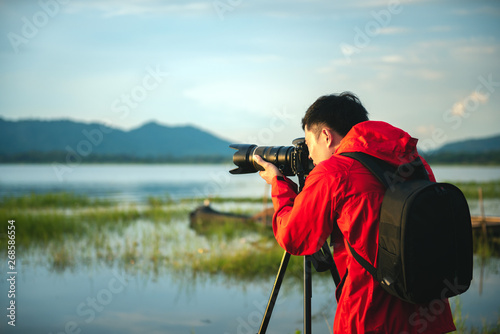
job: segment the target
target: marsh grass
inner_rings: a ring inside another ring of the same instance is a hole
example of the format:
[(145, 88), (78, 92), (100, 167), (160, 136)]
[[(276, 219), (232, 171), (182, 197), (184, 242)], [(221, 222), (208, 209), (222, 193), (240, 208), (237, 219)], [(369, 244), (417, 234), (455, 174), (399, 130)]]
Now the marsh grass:
[(467, 199), (478, 199), (479, 195), (478, 189), (482, 187), (483, 198), (500, 198), (500, 180), (492, 180), (494, 181), (482, 182), (477, 182), (473, 181), (469, 182), (451, 182), (461, 190), (464, 194)]
[[(222, 273), (229, 277), (241, 280), (253, 280), (261, 278), (265, 279), (271, 277), (277, 273), (284, 251), (278, 246), (260, 246), (256, 245), (250, 249), (235, 251), (229, 250), (223, 254), (206, 255), (200, 254), (193, 263), (193, 270), (213, 274), (217, 274)], [(300, 272), (303, 270), (302, 263), (302, 257), (292, 257), (287, 268), (287, 272)]]
[[(190, 199), (174, 201), (167, 196), (148, 198), (143, 205), (119, 205), (106, 201), (87, 198), (83, 196), (65, 193), (38, 195), (32, 194), (22, 197), (1, 199), (0, 204), (0, 221), (16, 219), (16, 246), (23, 248), (17, 253), (36, 261), (41, 260), (55, 273), (95, 264), (120, 267), (132, 272), (157, 278), (161, 272), (182, 273), (182, 277), (222, 276), (226, 279), (241, 282), (268, 281), (276, 276), (284, 252), (275, 241), (271, 228), (252, 222), (245, 223), (229, 219), (216, 222), (208, 222), (189, 228), (188, 215), (198, 205), (198, 201)], [(500, 255), (499, 239), (492, 235), (485, 238), (477, 232), (474, 236), (474, 252), (483, 259)], [(462, 316), (460, 302), (457, 302), (454, 313), (458, 333), (500, 333), (500, 321), (496, 324), (484, 324), (479, 327), (467, 327), (467, 316)], [(262, 203), (262, 198), (246, 199), (216, 198), (211, 201), (235, 212), (251, 213), (252, 208), (258, 208), (255, 204)], [(294, 289), (302, 283), (303, 267), (303, 258), (292, 256), (286, 272), (287, 287), (292, 282)], [(492, 189), (483, 186), (483, 197), (500, 197), (498, 193), (499, 182), (491, 182)], [(478, 183), (459, 183), (468, 197), (476, 196)], [(6, 249), (5, 227), (0, 233), (0, 248)], [(313, 273), (320, 276), (326, 273)], [(242, 209), (250, 202), (246, 210)]]
[(500, 333), (500, 315), (498, 318), (496, 324), (489, 324), (484, 320), (482, 326), (471, 326), (467, 325), (468, 316), (462, 314), (462, 303), (459, 296), (452, 299), (454, 304), (453, 315), (453, 319), (457, 330), (456, 333), (461, 334), (496, 334)]
[[(60, 272), (81, 265), (90, 265), (97, 261), (112, 265), (119, 265), (143, 271), (158, 271), (161, 266), (194, 270), (198, 272), (204, 271), (209, 273), (221, 271), (230, 275), (256, 277), (271, 267), (275, 271), (280, 255), (275, 250), (265, 249), (257, 245), (251, 251), (231, 248), (224, 252), (216, 251), (221, 244), (231, 244), (234, 239), (250, 234), (262, 234), (266, 244), (273, 233), (253, 223), (243, 225), (230, 220), (195, 231), (187, 228), (187, 219), (193, 207), (183, 202), (174, 202), (167, 196), (158, 198), (150, 197), (143, 206), (129, 205), (116, 205), (66, 193), (37, 195), (33, 194), (15, 198), (4, 198), (0, 207), (0, 220), (16, 219), (16, 246), (23, 250), (18, 253), (29, 254), (29, 249), (38, 254), (42, 250), (52, 271)], [(5, 247), (6, 239), (0, 235), (0, 247)], [(172, 221), (181, 221), (180, 225), (170, 225)], [(210, 257), (206, 256), (209, 248)], [(273, 259), (275, 263), (268, 265)], [(44, 255), (36, 254), (37, 258)]]
[(91, 198), (85, 195), (81, 195), (67, 192), (54, 192), (50, 193), (39, 194), (33, 193), (18, 197), (4, 197), (0, 202), (0, 207), (6, 208), (27, 209), (66, 208), (77, 208), (103, 206), (107, 207), (113, 205), (112, 201), (105, 199)]
[(487, 258), (496, 257), (500, 257), (500, 238), (492, 233), (488, 233), (486, 236), (482, 235), (481, 231), (473, 231), (473, 249), (474, 253), (482, 257)]
[(76, 264), (74, 254), (74, 252), (64, 247), (57, 247), (53, 243), (49, 250), (50, 256), (49, 255), (50, 262), (50, 266), (53, 271), (59, 272), (63, 272), (67, 269), (74, 268)]
[(187, 216), (189, 212), (189, 208), (173, 205), (167, 206), (149, 206), (144, 209), (140, 214), (140, 218), (150, 219), (154, 222), (168, 222), (174, 219), (182, 218)]
[[(194, 235), (184, 236), (182, 241), (177, 240), (183, 232), (178, 232), (161, 229), (175, 220), (187, 224), (189, 213), (198, 202), (191, 199), (174, 201), (168, 196), (150, 197), (143, 206), (113, 204), (107, 201), (93, 199), (68, 193), (56, 193), (54, 194), (31, 194), (21, 197), (2, 199), (0, 209), (0, 220), (16, 219), (16, 242), (18, 247), (26, 249), (51, 245), (49, 249), (55, 269), (69, 268), (81, 261), (90, 262), (90, 258), (108, 263), (119, 261), (130, 265), (149, 262), (147, 267), (169, 264), (179, 267), (187, 266), (198, 272), (222, 273), (236, 277), (250, 277), (263, 276), (276, 271), (282, 256), (282, 250), (275, 242), (271, 228), (251, 221), (234, 220), (230, 216), (227, 219), (193, 225)], [(474, 238), (474, 251), (483, 257), (500, 256), (499, 239), (492, 236), (485, 240), (476, 234)], [(151, 221), (155, 226), (148, 233), (137, 231), (142, 237), (124, 239), (123, 233), (126, 228), (136, 224), (140, 220)], [(226, 200), (237, 213), (239, 208), (249, 202), (256, 208), (255, 203), (261, 203), (262, 198), (247, 199), (215, 198), (215, 202), (223, 206)], [(260, 236), (257, 242), (251, 242), (246, 247), (231, 249), (223, 249), (224, 245), (252, 234)], [(63, 244), (70, 245), (72, 240), (84, 240), (88, 249), (82, 256), (82, 250), (74, 250), (69, 247), (61, 248)], [(222, 251), (196, 252), (205, 246), (197, 247), (195, 243), (211, 243), (210, 249), (222, 249)], [(5, 231), (0, 231), (0, 247), (6, 247)], [(165, 247), (178, 248), (174, 253), (165, 253)], [(122, 242), (112, 241), (110, 235)], [(234, 206), (234, 202), (242, 204)]]
[(240, 219), (235, 219), (231, 217), (227, 217), (222, 219), (219, 218), (217, 221), (203, 220), (194, 224), (191, 224), (191, 228), (201, 235), (219, 238), (223, 237), (228, 238), (234, 238), (241, 237), (249, 233), (258, 233), (268, 237), (273, 237), (272, 228), (269, 226), (265, 226), (252, 220), (244, 221)]
[[(238, 203), (263, 203), (264, 199), (264, 197), (225, 197), (214, 196), (216, 197), (210, 197), (209, 199), (210, 203), (225, 203), (229, 202)], [(180, 202), (183, 203), (192, 203), (194, 199), (190, 199), (186, 198), (187, 199), (181, 199)]]
[(165, 205), (170, 205), (175, 203), (171, 197), (167, 194), (163, 196), (148, 196), (146, 200), (147, 204), (152, 207), (157, 207)]
[[(70, 237), (95, 239), (110, 231), (118, 231), (140, 219), (149, 219), (156, 222), (169, 223), (172, 219), (187, 215), (188, 211), (185, 207), (169, 206), (149, 206), (139, 209), (134, 204), (123, 207), (112, 205), (106, 201), (90, 199), (83, 196), (64, 193), (38, 195), (34, 194), (13, 198), (4, 198), (0, 207), (0, 221), (7, 221), (12, 219), (16, 220), (16, 246), (23, 248), (28, 248), (33, 246), (46, 244), (51, 241), (58, 242)], [(7, 240), (4, 235), (7, 231), (1, 230), (0, 235), (0, 247), (4, 247)], [(74, 202), (76, 198), (78, 203)]]

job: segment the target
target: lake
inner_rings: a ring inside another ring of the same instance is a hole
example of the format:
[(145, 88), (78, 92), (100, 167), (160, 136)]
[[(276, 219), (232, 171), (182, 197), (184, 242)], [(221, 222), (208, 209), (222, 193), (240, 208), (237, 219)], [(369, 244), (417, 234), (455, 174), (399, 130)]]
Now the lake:
[[(56, 165), (44, 164), (38, 165), (10, 164), (0, 165), (0, 196), (25, 194), (31, 192), (64, 191), (70, 191), (87, 194), (91, 196), (104, 196), (123, 201), (131, 201), (142, 200), (148, 196), (163, 195), (167, 193), (174, 198), (185, 197), (223, 196), (228, 197), (234, 196), (241, 197), (263, 196), (266, 190), (262, 180), (256, 173), (236, 176), (227, 173), (236, 166), (230, 164), (208, 165), (177, 165), (160, 164), (156, 165), (126, 164), (84, 164), (65, 169)], [(483, 181), (500, 180), (500, 167), (458, 166), (437, 166), (432, 168), (438, 181)]]
[[(174, 199), (183, 198), (236, 197), (234, 198), (270, 196), (270, 191), (258, 174), (232, 175), (227, 172), (235, 167), (231, 164), (206, 165), (160, 164), (156, 165), (126, 164), (83, 164), (61, 171), (61, 167), (55, 167), (49, 164), (33, 165), (15, 164), (11, 165), (0, 165), (0, 197), (9, 196), (18, 196), (30, 193), (42, 193), (54, 191), (67, 191), (94, 197), (107, 198), (124, 203), (145, 201), (149, 196), (169, 196)], [(485, 181), (500, 180), (500, 167), (458, 166), (437, 166), (432, 168), (438, 181)], [(500, 206), (498, 201), (485, 200), (484, 204), (486, 215), (500, 215)], [(472, 215), (480, 215), (480, 210), (477, 201), (469, 202)]]
[[(236, 278), (222, 273), (200, 274), (181, 269), (185, 260), (175, 258), (179, 252), (202, 255), (223, 248), (230, 252), (255, 246), (251, 241), (259, 237), (251, 233), (235, 240), (211, 239), (190, 229), (187, 216), (173, 218), (168, 224), (154, 223), (147, 219), (139, 219), (116, 230), (106, 230), (106, 247), (112, 253), (130, 245), (139, 255), (148, 252), (152, 240), (160, 239), (159, 251), (169, 260), (167, 265), (142, 265), (137, 259), (127, 266), (110, 263), (94, 254), (93, 241), (74, 239), (54, 244), (35, 246), (24, 252), (21, 248), (16, 255), (16, 329), (7, 324), (8, 290), (7, 255), (1, 267), (0, 298), (1, 312), (0, 333), (256, 333), (274, 281), (275, 270), (266, 276), (249, 279)], [(49, 165), (0, 165), (0, 196), (20, 196), (24, 194), (63, 191), (109, 199), (127, 205), (143, 205), (150, 196), (160, 197), (168, 195), (169, 199), (194, 198), (201, 199), (190, 204), (192, 209), (205, 198), (217, 197), (232, 198), (260, 197), (270, 192), (257, 174), (233, 176), (227, 172), (233, 165), (78, 165), (62, 174)], [(473, 283), (468, 292), (451, 300), (453, 309), (458, 303), (468, 325), (496, 324), (500, 310), (500, 259), (490, 257), (486, 262), (476, 257)], [(293, 333), (297, 330), (302, 331), (302, 293), (301, 272), (288, 270), (267, 333)], [(333, 281), (326, 275), (313, 272), (313, 332), (330, 333), (336, 306)], [(455, 181), (488, 181), (500, 179), (500, 169), (496, 167), (453, 167), (435, 166), (434, 170), (438, 180)], [(55, 265), (53, 255), (62, 252), (74, 254), (73, 265), (59, 267)], [(486, 202), (486, 214), (500, 215), (499, 199)], [(235, 209), (239, 203), (215, 203), (214, 208), (224, 211)], [(246, 204), (245, 209), (257, 211), (262, 208), (262, 203)], [(478, 211), (471, 202), (473, 214)], [(181, 263), (174, 269), (177, 260)]]

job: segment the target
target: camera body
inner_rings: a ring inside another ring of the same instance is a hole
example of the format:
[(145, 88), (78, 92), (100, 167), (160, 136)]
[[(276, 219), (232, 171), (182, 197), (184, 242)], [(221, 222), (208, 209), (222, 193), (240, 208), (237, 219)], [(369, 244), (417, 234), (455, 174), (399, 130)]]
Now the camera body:
[(309, 157), (309, 152), (304, 138), (298, 138), (292, 141), (293, 146), (259, 146), (251, 144), (233, 144), (229, 147), (237, 150), (233, 157), (233, 163), (239, 167), (229, 171), (232, 174), (241, 174), (254, 173), (264, 169), (253, 160), (254, 155), (259, 155), (265, 160), (275, 165), (283, 175), (288, 176), (301, 175), (306, 176), (315, 167)]

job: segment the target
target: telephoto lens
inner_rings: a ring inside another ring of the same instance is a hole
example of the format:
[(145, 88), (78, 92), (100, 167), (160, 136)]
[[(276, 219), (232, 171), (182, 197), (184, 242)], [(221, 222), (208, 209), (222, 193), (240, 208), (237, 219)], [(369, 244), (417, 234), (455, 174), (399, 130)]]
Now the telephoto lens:
[(259, 146), (251, 144), (233, 144), (229, 147), (237, 150), (233, 157), (233, 163), (239, 167), (229, 171), (232, 174), (241, 174), (254, 173), (264, 169), (254, 161), (254, 155), (259, 155), (265, 160), (275, 165), (283, 175), (289, 176), (293, 176), (300, 173), (306, 175), (311, 171), (314, 166), (308, 157), (309, 154), (303, 138), (298, 138), (293, 141), (294, 146)]
[(234, 144), (229, 146), (237, 151), (233, 157), (233, 161), (237, 168), (230, 171), (231, 174), (240, 174), (253, 173), (264, 169), (254, 161), (254, 155), (259, 155), (265, 160), (277, 166), (284, 175), (290, 176), (295, 175), (291, 169), (291, 154), (294, 148), (293, 146), (260, 146), (249, 144)]

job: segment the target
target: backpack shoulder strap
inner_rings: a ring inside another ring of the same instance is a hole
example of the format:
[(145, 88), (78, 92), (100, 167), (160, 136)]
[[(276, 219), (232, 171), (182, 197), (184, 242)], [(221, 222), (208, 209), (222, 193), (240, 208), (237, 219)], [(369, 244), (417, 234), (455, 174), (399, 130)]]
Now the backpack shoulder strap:
[(375, 280), (378, 280), (377, 269), (365, 259), (354, 250), (354, 249), (346, 239), (349, 248), (353, 256), (361, 266), (371, 274)]
[(346, 152), (340, 154), (340, 155), (349, 157), (358, 161), (364, 165), (368, 170), (374, 174), (381, 183), (387, 188), (391, 187), (389, 181), (391, 175), (395, 175), (398, 169), (386, 162), (370, 155), (362, 152)]
[(358, 161), (364, 165), (387, 189), (392, 188), (395, 182), (401, 182), (407, 179), (422, 179), (429, 180), (428, 174), (420, 157), (418, 157), (413, 161), (396, 167), (383, 160), (362, 152), (345, 152), (340, 154), (340, 155), (349, 157)]

